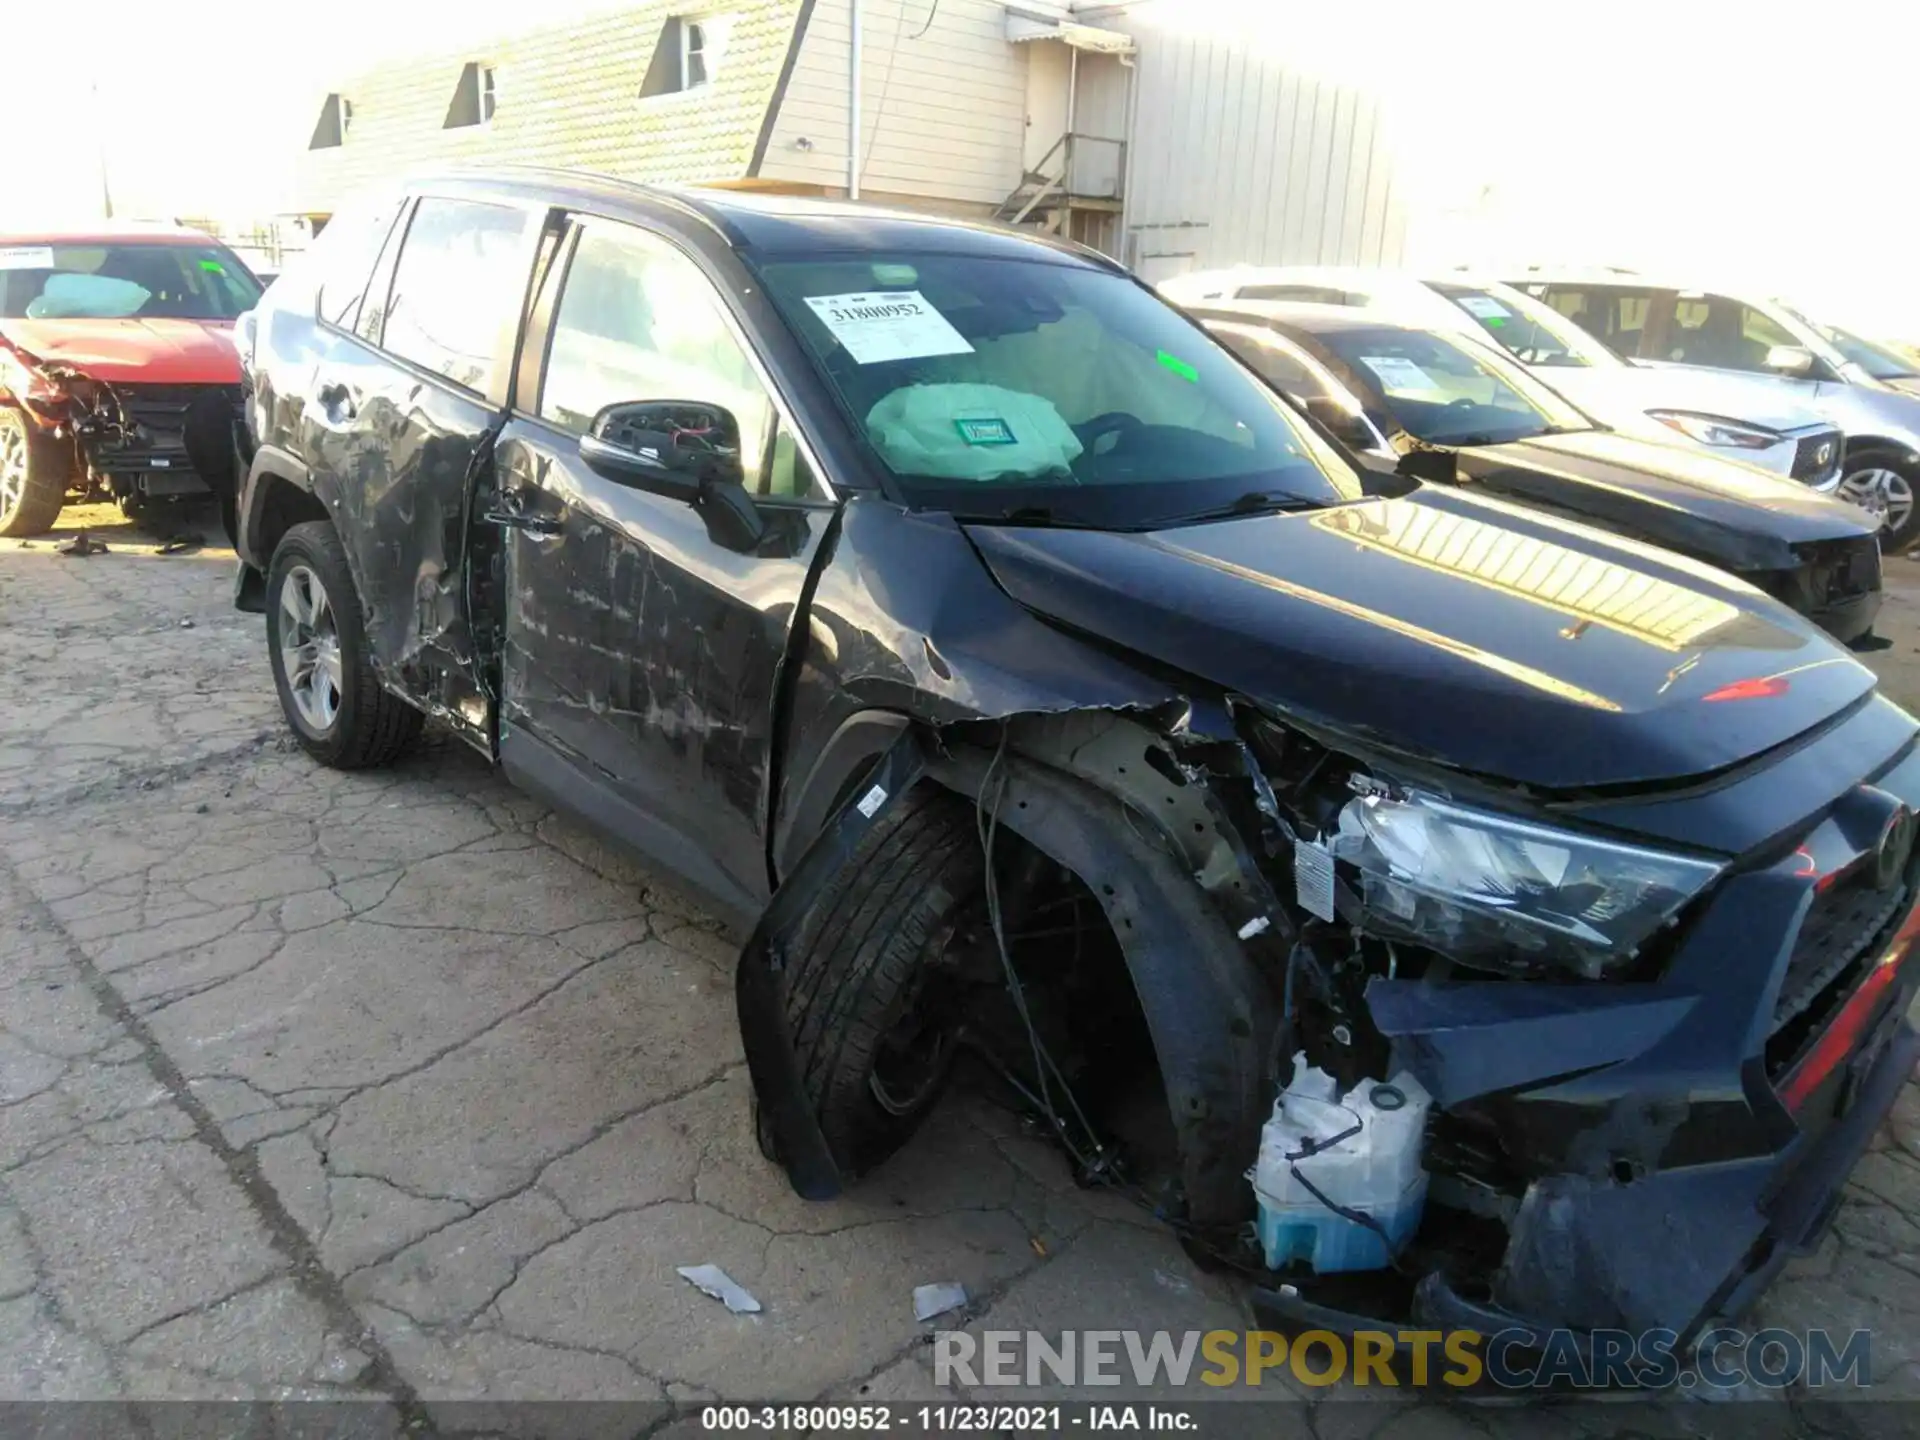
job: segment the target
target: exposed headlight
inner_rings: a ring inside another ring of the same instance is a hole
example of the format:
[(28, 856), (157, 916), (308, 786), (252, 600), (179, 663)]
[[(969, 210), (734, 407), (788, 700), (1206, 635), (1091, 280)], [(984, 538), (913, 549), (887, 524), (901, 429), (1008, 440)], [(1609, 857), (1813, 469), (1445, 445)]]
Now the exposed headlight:
[(1418, 791), (1398, 797), (1363, 795), (1345, 805), (1329, 849), (1359, 870), (1361, 895), (1370, 926), (1428, 946), (1465, 963), (1501, 970), (1525, 970), (1547, 962), (1595, 979), (1632, 959), (1638, 948), (1720, 873), (1721, 865), (1475, 811)]
[(1716, 417), (1676, 411), (1648, 411), (1650, 416), (1699, 444), (1717, 448), (1768, 449), (1784, 438), (1776, 432)]

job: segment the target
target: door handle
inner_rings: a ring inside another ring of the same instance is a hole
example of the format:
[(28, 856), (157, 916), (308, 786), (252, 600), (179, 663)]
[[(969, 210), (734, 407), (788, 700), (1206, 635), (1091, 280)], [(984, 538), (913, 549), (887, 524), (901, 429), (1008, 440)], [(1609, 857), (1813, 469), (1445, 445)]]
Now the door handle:
[(353, 419), (357, 412), (355, 396), (346, 384), (336, 382), (324, 385), (317, 391), (317, 398), (332, 420), (341, 421)]

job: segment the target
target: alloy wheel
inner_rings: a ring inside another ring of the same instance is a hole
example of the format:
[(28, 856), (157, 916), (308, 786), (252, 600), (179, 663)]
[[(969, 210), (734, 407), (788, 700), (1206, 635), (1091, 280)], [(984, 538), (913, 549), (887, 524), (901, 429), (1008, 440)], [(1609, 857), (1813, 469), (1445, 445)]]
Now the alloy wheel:
[(1848, 474), (1838, 488), (1838, 495), (1880, 519), (1883, 529), (1898, 532), (1911, 518), (1915, 502), (1913, 488), (1907, 477), (1896, 470), (1885, 467), (1870, 467)]
[(0, 427), (0, 520), (10, 516), (19, 506), (24, 496), (27, 478), (28, 456), (26, 437), (13, 426)]
[(280, 616), (279, 643), (287, 689), (299, 714), (313, 733), (323, 735), (331, 728), (338, 714), (342, 695), (342, 664), (337, 625), (328, 594), (318, 576), (308, 566), (295, 564), (285, 572), (279, 595)]

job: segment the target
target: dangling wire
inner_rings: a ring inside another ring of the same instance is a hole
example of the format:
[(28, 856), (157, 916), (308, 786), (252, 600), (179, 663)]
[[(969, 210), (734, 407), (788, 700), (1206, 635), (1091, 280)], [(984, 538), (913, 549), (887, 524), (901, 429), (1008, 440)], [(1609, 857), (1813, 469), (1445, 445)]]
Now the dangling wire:
[[(1015, 1087), (1037, 1103), (1060, 1141), (1084, 1174), (1099, 1177), (1109, 1169), (1110, 1161), (1095, 1129), (1041, 1039), (1007, 943), (994, 860), (999, 811), (1009, 780), (1003, 765), (1008, 733), (1002, 726), (998, 744), (983, 778), (976, 806), (976, 828), (983, 850), (988, 918), (1011, 998), (1028, 1036), (1039, 1093), (1037, 1097), (1014, 1080)], [(1074, 1142), (1054, 1100), (1049, 1074), (1057, 1079), (1067, 1103), (1092, 1145), (1094, 1156), (1090, 1160)]]

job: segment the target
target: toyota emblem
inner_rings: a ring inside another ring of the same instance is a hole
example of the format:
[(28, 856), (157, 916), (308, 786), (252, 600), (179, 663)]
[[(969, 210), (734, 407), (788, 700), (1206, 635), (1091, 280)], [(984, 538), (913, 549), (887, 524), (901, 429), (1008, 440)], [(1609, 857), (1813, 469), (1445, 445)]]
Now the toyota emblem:
[(1914, 812), (1901, 806), (1889, 819), (1877, 845), (1874, 858), (1874, 882), (1877, 889), (1884, 891), (1891, 890), (1903, 880), (1914, 849), (1917, 827)]

